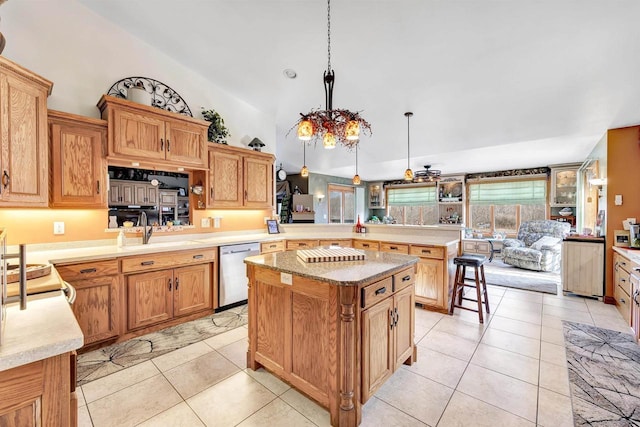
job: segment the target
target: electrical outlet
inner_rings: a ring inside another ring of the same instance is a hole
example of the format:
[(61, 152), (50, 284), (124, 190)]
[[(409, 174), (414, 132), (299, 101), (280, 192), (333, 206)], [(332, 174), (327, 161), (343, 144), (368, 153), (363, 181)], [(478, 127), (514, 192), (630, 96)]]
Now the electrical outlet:
[(205, 218), (202, 218), (201, 221), (201, 227), (203, 228), (207, 228), (211, 227), (211, 221), (209, 217)]
[(65, 223), (63, 222), (54, 222), (53, 231), (54, 235), (63, 235), (65, 232)]
[(214, 228), (220, 228), (220, 222), (221, 218), (219, 217), (215, 217), (214, 220)]

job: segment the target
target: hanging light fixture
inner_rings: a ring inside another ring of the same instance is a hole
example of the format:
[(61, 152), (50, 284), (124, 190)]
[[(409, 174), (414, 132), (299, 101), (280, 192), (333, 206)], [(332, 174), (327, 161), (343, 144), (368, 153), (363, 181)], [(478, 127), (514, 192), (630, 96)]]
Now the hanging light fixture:
[(309, 176), (309, 171), (306, 165), (306, 146), (307, 142), (305, 141), (303, 141), (303, 165), (300, 173), (301, 177), (305, 177), (305, 178)]
[(324, 79), (326, 110), (313, 110), (309, 113), (303, 114), (296, 124), (298, 138), (303, 141), (322, 141), (325, 149), (333, 149), (339, 143), (350, 149), (357, 145), (359, 141), (360, 133), (371, 135), (371, 125), (358, 113), (343, 109), (333, 109), (332, 99), (335, 74), (331, 67), (330, 6), (330, 0), (327, 0), (327, 16), (328, 62), (327, 69), (324, 73)]
[(355, 149), (356, 161), (355, 166), (356, 164), (356, 171), (352, 181), (354, 185), (359, 185), (361, 184), (361, 180), (358, 174), (358, 145), (356, 145)]
[(407, 168), (404, 173), (404, 179), (405, 181), (409, 181), (413, 180), (414, 176), (413, 172), (410, 167), (410, 144), (409, 125), (409, 121), (413, 114), (412, 112), (407, 112), (403, 114), (407, 117)]

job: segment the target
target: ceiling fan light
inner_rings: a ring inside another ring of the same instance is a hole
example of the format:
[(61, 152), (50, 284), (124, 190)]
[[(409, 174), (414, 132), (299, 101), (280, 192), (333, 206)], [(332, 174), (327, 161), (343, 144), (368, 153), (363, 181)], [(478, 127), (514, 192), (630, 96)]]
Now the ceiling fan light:
[(354, 176), (352, 182), (355, 185), (359, 185), (361, 184), (361, 180), (359, 175), (357, 174), (355, 175)]
[(357, 141), (359, 138), (360, 131), (360, 127), (359, 123), (355, 120), (350, 120), (346, 125), (345, 132), (345, 136), (348, 141)]
[(301, 177), (305, 177), (305, 178), (309, 176), (309, 171), (306, 165), (303, 165), (303, 166), (300, 173)]
[(336, 146), (336, 140), (334, 135), (330, 132), (326, 132), (323, 138), (323, 147), (326, 149), (334, 149)]
[(413, 180), (414, 176), (413, 171), (409, 168), (407, 168), (404, 173), (404, 179), (405, 181), (409, 181)]
[(309, 119), (305, 119), (299, 122), (297, 133), (299, 139), (303, 141), (308, 141), (312, 139), (313, 133), (313, 124)]

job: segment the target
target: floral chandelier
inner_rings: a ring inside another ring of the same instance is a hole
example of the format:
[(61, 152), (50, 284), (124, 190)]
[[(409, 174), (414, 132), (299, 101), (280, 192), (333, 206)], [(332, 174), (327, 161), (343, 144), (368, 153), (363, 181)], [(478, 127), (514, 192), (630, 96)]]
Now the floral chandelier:
[(302, 141), (322, 141), (324, 149), (334, 149), (338, 142), (351, 150), (358, 144), (361, 130), (364, 134), (371, 135), (371, 126), (358, 112), (354, 112), (344, 109), (333, 109), (332, 99), (333, 95), (333, 87), (335, 80), (335, 74), (331, 67), (330, 9), (330, 0), (327, 0), (328, 40), (328, 64), (327, 69), (324, 73), (324, 81), (326, 110), (313, 110), (305, 114), (300, 113), (301, 117), (296, 124), (298, 137)]

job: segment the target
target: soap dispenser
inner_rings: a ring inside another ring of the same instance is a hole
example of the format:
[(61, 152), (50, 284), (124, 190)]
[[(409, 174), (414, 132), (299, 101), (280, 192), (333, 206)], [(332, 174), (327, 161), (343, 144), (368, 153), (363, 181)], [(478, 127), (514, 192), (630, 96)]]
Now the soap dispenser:
[(121, 229), (117, 237), (117, 247), (120, 248), (125, 246), (125, 234), (123, 229)]

